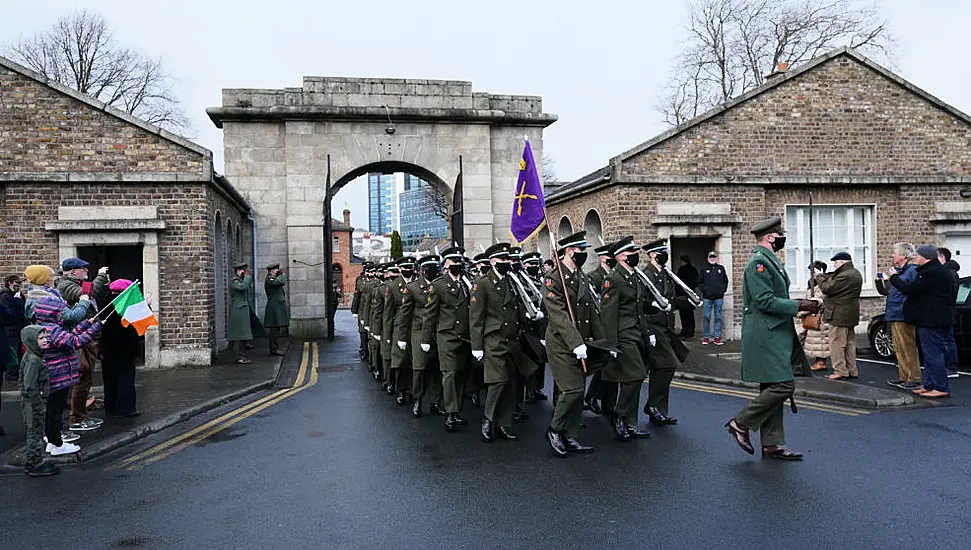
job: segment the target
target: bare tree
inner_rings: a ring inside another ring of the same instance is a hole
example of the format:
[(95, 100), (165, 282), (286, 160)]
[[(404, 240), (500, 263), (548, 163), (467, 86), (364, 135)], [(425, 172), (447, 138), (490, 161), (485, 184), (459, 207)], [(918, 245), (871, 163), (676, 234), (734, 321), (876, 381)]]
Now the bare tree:
[(173, 78), (165, 71), (160, 59), (147, 57), (133, 50), (121, 47), (114, 42), (113, 33), (102, 16), (85, 10), (61, 18), (50, 28), (18, 41), (8, 46), (8, 53), (15, 60), (54, 81), (94, 97), (105, 103), (146, 121), (177, 133), (184, 133), (191, 129), (186, 114), (172, 92)]
[(807, 61), (837, 47), (847, 46), (892, 63), (894, 42), (888, 31), (886, 20), (881, 17), (878, 2), (867, 3), (863, 0), (697, 0), (691, 4), (688, 27), (689, 35), (683, 50), (676, 58), (669, 83), (656, 106), (668, 124), (678, 125), (765, 82), (766, 77), (782, 62), (791, 67)]
[(543, 184), (554, 182), (556, 181), (557, 175), (555, 169), (555, 160), (544, 151), (542, 154), (542, 169), (541, 180)]
[(424, 201), (430, 206), (432, 215), (442, 219), (448, 219), (450, 214), (450, 205), (447, 197), (445, 193), (441, 191), (438, 187), (430, 183), (426, 183), (422, 185)]

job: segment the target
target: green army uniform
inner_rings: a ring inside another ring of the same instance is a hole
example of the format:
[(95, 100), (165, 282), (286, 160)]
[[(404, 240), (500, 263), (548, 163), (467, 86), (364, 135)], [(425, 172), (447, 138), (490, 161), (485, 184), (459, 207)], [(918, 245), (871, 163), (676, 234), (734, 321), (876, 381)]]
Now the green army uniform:
[(437, 410), (437, 404), (442, 396), (441, 378), (438, 363), (437, 354), (433, 348), (426, 352), (421, 348), (423, 329), (426, 316), (425, 309), (427, 305), (429, 288), (432, 284), (421, 275), (405, 286), (396, 322), (396, 333), (407, 340), (409, 348), (405, 353), (409, 353), (412, 373), (411, 393), (415, 400), (414, 407), (417, 412), (416, 416), (420, 416), (422, 403), (425, 397)]
[[(251, 320), (252, 312), (250, 298), (250, 293), (254, 285), (253, 276), (247, 273), (243, 276), (234, 275), (230, 283), (230, 302), (227, 326), (227, 338), (235, 348), (237, 356), (237, 361), (248, 361), (248, 354), (246, 346), (253, 338)], [(236, 264), (241, 267), (235, 269), (244, 269), (246, 264)]]
[[(647, 401), (645, 405), (645, 413), (651, 415), (652, 421), (656, 418), (668, 418), (670, 388), (676, 369), (682, 364), (675, 350), (675, 346), (684, 347), (672, 329), (673, 325), (673, 312), (658, 311), (646, 318), (655, 337), (655, 345), (649, 347), (646, 357), (649, 377)], [(643, 270), (645, 274), (668, 301), (673, 303), (676, 294), (673, 281), (661, 271), (651, 261)], [(661, 414), (656, 416), (650, 411), (655, 411)], [(661, 423), (675, 423), (674, 418), (670, 421)]]
[(465, 386), (464, 378), (470, 373), (472, 363), (469, 316), (470, 300), (470, 290), (460, 281), (447, 274), (433, 281), (428, 290), (427, 297), (426, 316), (423, 323), (420, 342), (436, 346), (441, 370), (445, 413), (458, 414), (462, 408), (463, 390)]
[[(483, 421), (483, 438), (490, 441), (485, 434), (491, 431), (493, 424), (508, 432), (512, 425), (515, 402), (514, 380), (522, 362), (520, 347), (522, 303), (508, 278), (510, 274), (501, 277), (494, 269), (477, 279), (470, 296), (470, 335), (472, 351), (483, 351), (484, 381), (488, 388)], [(492, 247), (486, 252), (491, 256), (508, 255), (508, 244), (501, 243)]]
[[(544, 302), (548, 321), (545, 336), (548, 359), (554, 381), (559, 390), (550, 427), (554, 431), (569, 437), (576, 437), (581, 423), (585, 382), (583, 367), (572, 351), (589, 340), (601, 340), (605, 338), (604, 330), (596, 310), (596, 298), (593, 294), (587, 276), (580, 270), (572, 271), (563, 264), (562, 269), (566, 292), (556, 271), (551, 273), (545, 284)], [(571, 321), (566, 300), (569, 300), (574, 317)]]
[(360, 296), (358, 300), (358, 317), (360, 328), (364, 334), (363, 348), (362, 351), (363, 357), (367, 362), (372, 373), (376, 373), (380, 371), (375, 369), (375, 363), (372, 354), (370, 327), (371, 293), (374, 283), (373, 279), (367, 278), (362, 285)]
[[(354, 293), (352, 297), (351, 310), (352, 315), (357, 319), (360, 342), (359, 352), (362, 359), (367, 359), (368, 340), (367, 336), (367, 332), (364, 327), (364, 319), (361, 314), (361, 311), (364, 300), (364, 290), (367, 283), (367, 279), (363, 273), (355, 279)], [(365, 264), (362, 269), (367, 270), (371, 265)]]
[(371, 354), (373, 366), (384, 380), (389, 384), (390, 364), (390, 349), (383, 339), (383, 320), (384, 300), (387, 283), (387, 279), (376, 279), (370, 291), (370, 304), (369, 317)]
[[(279, 350), (279, 338), (282, 330), (289, 326), (289, 311), (284, 287), (289, 283), (287, 274), (280, 273), (277, 277), (267, 277), (264, 283), (267, 300), (265, 308), (263, 326), (269, 329), (269, 351), (271, 355), (284, 355)], [(278, 264), (267, 267), (268, 271), (279, 268)]]
[[(584, 400), (593, 411), (606, 413), (612, 409), (617, 396), (617, 388), (616, 384), (607, 383), (602, 380), (602, 370), (598, 369), (591, 375)], [(609, 271), (599, 264), (596, 269), (587, 274), (590, 285), (596, 294), (598, 304), (601, 299), (601, 289)], [(609, 244), (595, 249), (599, 256), (609, 250)], [(595, 404), (597, 400), (601, 401), (599, 407)]]
[[(410, 327), (400, 326), (396, 323), (408, 282), (400, 273), (388, 283), (384, 305), (383, 332), (382, 338), (388, 342), (390, 361), (390, 366), (399, 405), (405, 404), (410, 398), (412, 379), (411, 353), (406, 349), (402, 350), (397, 343), (402, 341), (407, 343), (410, 339)], [(398, 260), (399, 270), (409, 260), (414, 264), (414, 258), (406, 257)]]
[[(531, 400), (544, 400), (548, 398), (541, 392), (545, 388), (546, 374), (546, 365), (533, 361), (524, 354), (524, 358), (535, 366), (532, 374), (525, 379), (526, 397)], [(529, 280), (542, 296), (544, 283), (541, 271), (541, 256), (537, 251), (523, 255), (524, 269), (522, 275)], [(524, 327), (524, 332), (530, 332), (539, 340), (544, 340), (548, 323), (544, 313), (544, 318), (537, 320), (527, 320)], [(540, 269), (536, 276), (530, 275), (527, 270), (530, 264), (534, 265)], [(543, 311), (543, 304), (540, 300), (540, 310)]]

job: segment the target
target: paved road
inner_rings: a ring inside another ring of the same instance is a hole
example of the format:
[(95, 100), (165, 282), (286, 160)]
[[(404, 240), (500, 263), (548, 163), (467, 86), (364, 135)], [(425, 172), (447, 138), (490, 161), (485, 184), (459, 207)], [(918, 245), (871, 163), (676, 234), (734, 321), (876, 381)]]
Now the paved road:
[[(354, 357), (356, 345), (350, 338), (319, 347), (317, 379), (312, 378), (314, 347), (308, 346), (308, 367), (298, 391), (232, 405), (196, 422), (195, 436), (153, 452), (189, 428), (163, 434), (100, 462), (69, 469), (53, 479), (29, 479), (19, 474), (2, 477), (3, 548), (525, 548), (876, 548), (967, 548), (971, 529), (971, 422), (965, 405), (866, 414), (862, 411), (808, 407), (787, 419), (791, 446), (807, 453), (807, 461), (796, 464), (763, 461), (741, 453), (721, 427), (744, 400), (719, 388), (676, 389), (672, 400), (681, 425), (654, 432), (652, 440), (614, 444), (604, 419), (590, 416), (583, 440), (598, 447), (594, 455), (553, 459), (541, 436), (551, 412), (548, 403), (527, 406), (533, 418), (517, 430), (524, 441), (481, 444), (472, 425), (462, 433), (446, 434), (438, 418), (415, 419), (380, 391)], [(209, 437), (205, 427), (220, 417), (237, 423)], [(962, 379), (954, 392), (971, 393), (971, 384)]]

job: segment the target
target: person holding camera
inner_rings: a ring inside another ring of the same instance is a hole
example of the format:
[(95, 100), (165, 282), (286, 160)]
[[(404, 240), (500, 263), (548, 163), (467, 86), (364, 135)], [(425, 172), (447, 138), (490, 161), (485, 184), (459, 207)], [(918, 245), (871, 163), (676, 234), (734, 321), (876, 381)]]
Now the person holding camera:
[(252, 311), (249, 296), (254, 284), (253, 278), (248, 269), (248, 263), (238, 263), (234, 265), (235, 274), (230, 283), (230, 295), (231, 299), (227, 327), (227, 338), (231, 343), (236, 354), (236, 364), (250, 364), (249, 351), (253, 337), (251, 321)]
[(289, 327), (289, 315), (285, 291), (285, 287), (288, 283), (288, 276), (282, 271), (278, 263), (267, 266), (267, 277), (264, 284), (267, 300), (265, 308), (263, 326), (269, 329), (269, 352), (271, 356), (284, 356), (284, 352), (280, 351), (279, 338), (282, 331)]
[(860, 321), (860, 299), (863, 282), (862, 274), (854, 267), (850, 254), (846, 252), (838, 252), (831, 259), (835, 269), (830, 274), (815, 268), (814, 278), (824, 296), (822, 323), (830, 323), (829, 341), (834, 373), (826, 377), (832, 380), (838, 380), (859, 377), (856, 358), (855, 327)]

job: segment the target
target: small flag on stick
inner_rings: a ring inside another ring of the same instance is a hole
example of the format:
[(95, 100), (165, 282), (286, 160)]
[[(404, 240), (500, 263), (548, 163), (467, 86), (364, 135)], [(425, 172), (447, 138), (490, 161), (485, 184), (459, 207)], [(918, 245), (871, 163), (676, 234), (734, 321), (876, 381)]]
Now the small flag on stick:
[(120, 294), (113, 302), (114, 309), (121, 317), (121, 324), (126, 327), (132, 325), (140, 336), (144, 335), (149, 327), (155, 325), (159, 325), (158, 320), (146, 302), (137, 283), (131, 285)]

